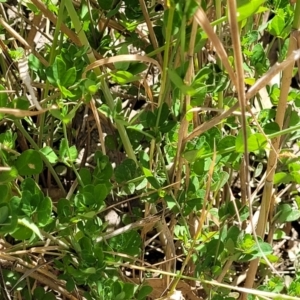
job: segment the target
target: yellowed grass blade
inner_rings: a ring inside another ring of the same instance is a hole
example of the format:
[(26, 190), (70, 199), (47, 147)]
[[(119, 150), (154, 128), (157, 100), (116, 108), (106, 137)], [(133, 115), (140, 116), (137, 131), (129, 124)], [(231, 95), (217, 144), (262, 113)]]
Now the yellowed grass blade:
[(136, 54), (122, 54), (124, 55), (119, 55), (112, 57), (104, 58), (96, 61), (90, 64), (85, 70), (82, 76), (84, 78), (86, 77), (86, 73), (89, 71), (102, 66), (113, 63), (122, 62), (144, 62), (156, 65), (159, 69), (161, 72), (162, 70), (160, 65), (155, 59), (149, 58), (149, 57)]
[(0, 113), (16, 116), (14, 117), (21, 117), (21, 118), (29, 116), (33, 116), (40, 115), (50, 110), (50, 109), (54, 109), (53, 107), (51, 108), (49, 108), (37, 111), (32, 111), (16, 109), (8, 108), (0, 108)]

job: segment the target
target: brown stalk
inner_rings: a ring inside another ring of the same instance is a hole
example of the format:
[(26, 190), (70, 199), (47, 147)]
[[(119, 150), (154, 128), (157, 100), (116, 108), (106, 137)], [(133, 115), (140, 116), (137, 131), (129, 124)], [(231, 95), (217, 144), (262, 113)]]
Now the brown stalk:
[(56, 109), (56, 107), (52, 107), (38, 111), (32, 111), (24, 110), (9, 108), (0, 108), (0, 113), (11, 115), (22, 118), (28, 116), (34, 116), (42, 114), (50, 110), (51, 109)]
[[(178, 189), (179, 189), (180, 185), (182, 170), (184, 163), (183, 158), (180, 156), (185, 146), (184, 140), (186, 139), (188, 132), (188, 127), (189, 121), (187, 120), (186, 113), (190, 106), (190, 101), (191, 97), (186, 94), (183, 106), (183, 115), (180, 126), (179, 130), (178, 139), (178, 146), (174, 166), (178, 163), (176, 174), (176, 181), (178, 182), (178, 186), (175, 189), (175, 196)], [(195, 40), (197, 28), (197, 24), (194, 19), (193, 23), (190, 41), (189, 48), (187, 55), (189, 59), (189, 64), (187, 72), (185, 76), (185, 83), (190, 86), (192, 78), (194, 72), (194, 59), (193, 61)]]
[(106, 155), (106, 150), (105, 146), (104, 135), (103, 133), (101, 124), (99, 116), (98, 111), (95, 104), (95, 100), (94, 98), (91, 102), (90, 100), (90, 106), (93, 113), (93, 115), (95, 119), (95, 121), (97, 128), (99, 136), (99, 139), (101, 144), (101, 148), (104, 155)]
[(40, 61), (46, 66), (48, 66), (49, 65), (47, 61), (37, 52), (35, 50), (31, 45), (29, 45), (27, 41), (17, 32), (7, 23), (6, 23), (4, 19), (0, 17), (0, 25), (1, 25), (7, 30), (9, 34), (21, 43), (27, 50), (31, 50)]
[(228, 57), (222, 43), (216, 34), (207, 17), (201, 7), (199, 7), (196, 12), (195, 15), (195, 19), (205, 32), (211, 41), (213, 45), (215, 48), (216, 52), (229, 75), (230, 79), (235, 86), (236, 86), (236, 76), (231, 66), (230, 65)]
[(46, 24), (46, 19), (43, 19), (42, 13), (38, 15), (34, 15), (34, 16), (32, 20), (31, 28), (28, 34), (27, 40), (28, 44), (34, 47), (34, 40), (38, 32), (38, 28), (39, 30), (43, 30)]
[[(159, 47), (156, 36), (155, 32), (154, 32), (152, 23), (149, 17), (149, 16), (146, 5), (144, 0), (139, 0), (139, 1), (143, 15), (147, 25), (150, 39), (155, 51)], [(161, 53), (159, 52), (157, 55), (157, 59), (160, 65), (162, 66), (163, 64)]]
[[(1, 253), (0, 256), (1, 261), (5, 262), (5, 264), (9, 269), (13, 268), (12, 264), (15, 264), (14, 270), (25, 275), (22, 276), (28, 276), (35, 279), (45, 285), (56, 291), (57, 291), (63, 295), (68, 299), (77, 300), (77, 298), (75, 297), (64, 288), (65, 283), (61, 280), (57, 279), (57, 278), (53, 273), (49, 271), (45, 268), (41, 268), (40, 266), (34, 265), (34, 263), (29, 263), (19, 258), (5, 253)], [(33, 274), (30, 270), (34, 269), (35, 271)], [(5, 267), (3, 264), (2, 266), (4, 269)]]
[[(56, 24), (57, 22), (57, 18), (53, 13), (49, 11), (45, 4), (43, 3), (39, 0), (32, 0), (31, 2), (44, 14), (46, 18), (50, 20), (53, 24)], [(65, 24), (61, 24), (61, 31), (65, 34), (78, 46), (82, 46), (82, 45), (78, 37), (75, 32), (68, 28)]]
[(99, 67), (113, 63), (126, 61), (128, 62), (132, 61), (135, 62), (145, 62), (156, 65), (159, 69), (161, 72), (162, 70), (160, 64), (155, 60), (149, 57), (136, 54), (120, 54), (122, 55), (118, 55), (97, 60), (88, 65), (84, 71), (83, 75), (82, 73), (82, 78), (86, 78), (86, 73), (89, 71)]
[(249, 162), (248, 147), (246, 125), (247, 127), (246, 114), (246, 98), (244, 80), (243, 61), (241, 49), (240, 38), (239, 30), (237, 20), (237, 9), (235, 1), (227, 1), (228, 9), (228, 13), (233, 46), (235, 66), (237, 75), (237, 84), (236, 86), (238, 95), (238, 99), (241, 112), (241, 125), (243, 134), (244, 150), (244, 157), (242, 167), (242, 172), (244, 179), (244, 185), (245, 189), (242, 189), (242, 202), (246, 203), (248, 198), (250, 200), (250, 188), (249, 184), (250, 180), (249, 175)]
[[(300, 54), (300, 50), (292, 52), (287, 58), (286, 60), (281, 63), (277, 63), (262, 77), (256, 81), (254, 85), (250, 88), (246, 94), (246, 99), (248, 100), (255, 96), (257, 92), (268, 84), (273, 77), (286, 68), (291, 65), (294, 65), (295, 60), (299, 59)], [(202, 124), (196, 128), (188, 135), (184, 141), (185, 143), (190, 140), (196, 137), (213, 127), (219, 123), (224, 119), (228, 118), (232, 114), (239, 108), (239, 103), (236, 103), (229, 109), (223, 113), (215, 117), (211, 120)]]
[[(273, 148), (271, 149), (268, 161), (266, 174), (267, 175), (263, 192), (262, 200), (259, 218), (256, 233), (258, 236), (262, 237), (264, 236), (268, 217), (272, 215), (274, 203), (272, 203), (273, 187), (273, 180), (277, 164), (278, 156), (279, 151), (280, 153), (280, 137), (276, 137), (272, 141)], [(278, 125), (281, 130), (283, 126), (284, 119), (287, 103), (287, 99), (290, 87), (290, 83), (292, 78), (293, 66), (295, 65), (291, 64), (284, 69), (282, 75), (280, 91), (280, 96), (275, 120)], [(255, 277), (259, 262), (259, 258), (255, 260), (251, 261), (247, 275), (245, 286), (247, 288), (252, 287)], [(288, 55), (292, 55), (293, 51), (297, 49), (297, 36), (298, 32), (296, 31), (291, 33), (288, 51)], [(245, 294), (242, 299), (246, 299)]]

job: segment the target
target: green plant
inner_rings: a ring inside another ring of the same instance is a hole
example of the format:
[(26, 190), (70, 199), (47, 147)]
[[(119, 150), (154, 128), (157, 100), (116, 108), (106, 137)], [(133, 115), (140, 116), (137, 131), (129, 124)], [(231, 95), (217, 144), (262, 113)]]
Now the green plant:
[[(267, 1), (208, 2), (192, 0), (152, 1), (141, 0), (81, 2), (62, 0), (57, 4), (33, 0), (19, 6), (18, 14), (31, 25), (25, 42), (25, 28), (1, 18), (0, 27), (3, 34), (1, 64), (0, 107), (0, 229), (1, 238), (0, 294), (3, 299), (55, 299), (60, 296), (69, 299), (170, 299), (179, 293), (192, 297), (211, 299), (234, 299), (240, 295), (242, 299), (270, 298), (295, 299), (299, 296), (297, 263), (293, 283), (287, 285), (276, 267), (285, 256), (273, 251), (273, 247), (286, 237), (290, 224), (296, 224), (300, 214), (297, 186), (299, 182), (299, 159), (295, 149), (299, 143), (299, 92), (296, 88), (298, 71), (294, 62), (299, 60), (298, 39), (300, 1), (293, 3), (282, 0)], [(42, 16), (52, 23), (47, 36), (39, 20)], [(32, 47), (37, 27), (46, 39)], [(268, 82), (281, 71), (280, 86)], [(30, 90), (30, 98), (19, 83), (18, 76)], [(25, 18), (26, 10), (32, 13), (32, 22)], [(247, 275), (245, 282), (239, 282), (243, 272)], [(36, 93), (39, 102), (33, 101)]]

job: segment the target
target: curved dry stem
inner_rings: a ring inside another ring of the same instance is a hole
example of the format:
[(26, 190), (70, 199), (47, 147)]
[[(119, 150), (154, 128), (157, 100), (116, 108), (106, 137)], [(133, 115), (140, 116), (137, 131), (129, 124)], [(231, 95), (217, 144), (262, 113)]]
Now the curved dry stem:
[(235, 86), (236, 86), (236, 76), (229, 62), (227, 54), (223, 46), (223, 45), (218, 37), (215, 32), (202, 8), (198, 8), (195, 14), (195, 18), (198, 23), (203, 29), (212, 43), (215, 48), (216, 52), (229, 75), (230, 79)]
[(89, 65), (86, 68), (83, 74), (82, 73), (82, 78), (85, 78), (87, 72), (96, 68), (109, 64), (118, 62), (122, 62), (126, 61), (127, 62), (131, 61), (136, 62), (145, 62), (156, 65), (159, 69), (161, 72), (162, 70), (160, 64), (154, 59), (149, 57), (136, 54), (124, 54), (122, 55), (118, 55), (111, 57), (109, 57), (94, 61)]

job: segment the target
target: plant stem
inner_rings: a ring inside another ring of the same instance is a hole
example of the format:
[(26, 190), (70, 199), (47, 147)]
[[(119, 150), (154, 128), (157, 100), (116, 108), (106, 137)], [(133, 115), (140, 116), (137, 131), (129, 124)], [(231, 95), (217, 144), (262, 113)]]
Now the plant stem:
[(161, 78), (160, 92), (158, 102), (159, 111), (158, 112), (158, 116), (156, 122), (156, 127), (158, 126), (159, 118), (160, 120), (161, 107), (162, 107), (164, 91), (166, 86), (167, 80), (167, 71), (169, 63), (169, 54), (171, 45), (172, 31), (173, 22), (174, 14), (175, 10), (174, 3), (171, 3), (171, 4), (168, 11), (168, 21), (166, 29), (166, 40), (164, 54), (163, 61), (162, 80)]
[(69, 160), (69, 164), (70, 164), (75, 174), (79, 184), (83, 187), (84, 185), (81, 179), (81, 177), (77, 171), (76, 168), (73, 163), (70, 151), (70, 149), (69, 145), (67, 132), (66, 125), (63, 121), (62, 124), (62, 125), (64, 136), (66, 143), (67, 151)]
[(40, 148), (31, 137), (24, 128), (21, 124), (19, 120), (15, 120), (15, 124), (24, 136), (29, 142), (36, 151), (39, 151), (40, 154), (45, 164), (50, 171), (59, 188), (62, 190), (63, 194), (67, 195), (66, 194), (66, 192), (58, 176), (47, 158), (38, 150), (40, 150)]
[[(274, 204), (273, 189), (273, 181), (277, 165), (278, 158), (278, 154), (280, 151), (280, 137), (276, 137), (272, 139), (272, 148), (269, 155), (266, 174), (267, 174), (263, 192), (261, 207), (257, 226), (256, 230), (256, 234), (261, 237), (264, 236), (268, 219), (273, 217)], [(280, 96), (277, 109), (275, 121), (279, 126), (280, 130), (282, 129), (287, 105), (287, 101), (293, 70), (293, 63), (283, 70), (281, 81)], [(259, 263), (259, 259), (254, 259), (250, 264), (245, 284), (245, 287), (252, 287)], [(287, 56), (293, 53), (292, 52), (298, 48), (297, 43), (297, 38), (298, 32), (293, 30), (290, 37), (289, 46)], [(293, 24), (294, 29), (296, 30), (300, 28), (300, 0), (297, 0), (296, 5)], [(246, 294), (243, 294), (243, 299), (247, 298)]]
[[(76, 30), (78, 37), (80, 41), (84, 46), (88, 47), (87, 55), (90, 63), (92, 63), (97, 60), (94, 55), (84, 31), (82, 28), (81, 23), (75, 10), (73, 4), (71, 0), (65, 0), (65, 5)], [(116, 125), (119, 133), (126, 152), (129, 158), (133, 159), (137, 164), (137, 160), (130, 141), (124, 126), (118, 119), (115, 119)], [(114, 110), (114, 102), (111, 94), (106, 82), (102, 76), (101, 79), (101, 83), (102, 89), (106, 99), (108, 105), (113, 112)], [(99, 68), (94, 69), (97, 76), (101, 76), (101, 72)], [(91, 105), (95, 105), (92, 100)]]

